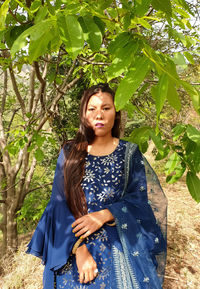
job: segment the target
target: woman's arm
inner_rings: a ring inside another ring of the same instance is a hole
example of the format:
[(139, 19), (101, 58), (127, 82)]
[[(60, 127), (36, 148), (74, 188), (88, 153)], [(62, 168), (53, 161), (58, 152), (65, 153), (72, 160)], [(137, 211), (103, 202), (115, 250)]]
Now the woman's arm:
[(87, 283), (91, 281), (96, 277), (98, 272), (97, 267), (97, 265), (95, 261), (87, 248), (87, 247), (85, 244), (81, 246), (76, 250), (76, 262), (79, 274), (79, 279), (80, 283)]
[(99, 211), (91, 213), (90, 213), (79, 218), (72, 224), (73, 231), (71, 232), (75, 233), (75, 236), (80, 238), (83, 239), (87, 237), (93, 233), (98, 230), (106, 223), (114, 220), (114, 218), (111, 212), (107, 209), (104, 209)]

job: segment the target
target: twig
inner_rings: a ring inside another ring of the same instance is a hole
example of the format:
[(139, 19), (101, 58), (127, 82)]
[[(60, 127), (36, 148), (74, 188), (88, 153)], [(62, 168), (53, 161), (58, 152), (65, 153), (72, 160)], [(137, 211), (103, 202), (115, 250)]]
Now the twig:
[(164, 278), (169, 279), (176, 280), (174, 281), (179, 281), (179, 279), (177, 279), (177, 278), (165, 275)]
[(19, 102), (22, 110), (23, 117), (25, 117), (26, 110), (25, 109), (25, 105), (23, 100), (19, 91), (15, 77), (13, 70), (12, 65), (10, 65), (9, 70), (11, 78), (13, 88)]
[(108, 65), (109, 67), (110, 63), (98, 62), (94, 62), (84, 58), (80, 56), (79, 55), (79, 59), (80, 59), (90, 64), (95, 65)]
[(49, 186), (53, 184), (53, 182), (51, 182), (46, 184), (45, 184), (38, 187), (32, 189), (27, 192), (26, 191), (26, 195), (36, 190), (43, 188), (47, 186)]

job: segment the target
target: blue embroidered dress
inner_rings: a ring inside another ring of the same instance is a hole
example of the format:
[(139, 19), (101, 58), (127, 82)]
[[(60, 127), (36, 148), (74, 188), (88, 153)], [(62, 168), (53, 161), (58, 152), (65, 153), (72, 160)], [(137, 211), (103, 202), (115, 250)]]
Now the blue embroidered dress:
[[(54, 180), (51, 199), (44, 213), (28, 246), (28, 252), (42, 258), (45, 268), (43, 281), (45, 289), (57, 288), (92, 289), (132, 289), (161, 288), (162, 278), (166, 245), (165, 239), (162, 233), (161, 218), (154, 218), (157, 211), (153, 201), (148, 200), (145, 166), (145, 161), (136, 145), (120, 140), (118, 145), (114, 152), (105, 156), (95, 156), (88, 154), (85, 161), (85, 174), (82, 183), (82, 187), (85, 193), (89, 213), (108, 208), (115, 218), (116, 226), (105, 225), (84, 241), (97, 264), (99, 275), (91, 282), (83, 285), (79, 281), (75, 257), (71, 253), (72, 248), (77, 239), (72, 232), (71, 224), (75, 221), (67, 205), (64, 194), (63, 166), (65, 161), (64, 151), (62, 149), (58, 160)], [(151, 195), (155, 193), (151, 186)]]

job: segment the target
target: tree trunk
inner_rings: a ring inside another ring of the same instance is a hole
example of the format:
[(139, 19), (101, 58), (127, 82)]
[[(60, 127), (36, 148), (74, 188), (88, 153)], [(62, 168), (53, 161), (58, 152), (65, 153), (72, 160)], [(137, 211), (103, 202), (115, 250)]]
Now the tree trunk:
[(120, 138), (123, 138), (125, 133), (125, 128), (127, 120), (127, 112), (125, 111), (121, 111), (121, 118), (120, 133)]
[[(0, 197), (2, 202), (0, 205), (0, 212), (2, 215), (2, 219), (0, 225), (0, 229), (2, 232), (3, 236), (2, 245), (2, 249), (0, 253), (0, 255), (4, 255), (6, 253), (7, 243), (7, 208), (6, 201), (7, 195), (6, 186), (4, 185), (6, 181), (5, 172), (4, 168), (1, 164), (0, 167), (0, 187), (1, 193)], [(1, 156), (1, 160), (2, 162), (2, 158)]]
[(13, 211), (11, 206), (7, 207), (7, 248), (8, 252), (13, 252), (17, 251), (18, 245), (18, 239), (17, 226), (16, 217), (16, 213), (14, 212)]

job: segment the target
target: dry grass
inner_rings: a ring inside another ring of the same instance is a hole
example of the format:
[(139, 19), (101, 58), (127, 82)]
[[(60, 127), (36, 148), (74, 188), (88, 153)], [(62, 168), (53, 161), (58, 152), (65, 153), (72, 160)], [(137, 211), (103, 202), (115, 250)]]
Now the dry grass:
[(163, 183), (164, 190), (168, 198), (168, 255), (165, 281), (164, 285), (164, 289), (200, 289), (200, 250), (199, 252), (200, 244), (200, 205), (195, 202), (188, 193), (186, 186), (182, 181), (172, 185), (167, 185)]
[[(160, 182), (163, 184), (164, 190), (168, 198), (168, 257), (164, 287), (163, 289), (200, 289), (200, 254), (199, 250), (200, 246), (200, 204), (197, 204), (190, 196), (185, 185), (182, 181), (172, 185), (166, 185), (163, 177)], [(30, 237), (30, 235), (23, 240), (18, 252), (13, 259), (7, 257), (1, 260), (1, 267), (5, 269), (0, 280), (0, 288), (5, 289), (42, 289), (42, 278), (43, 266), (38, 258), (25, 254), (25, 245)]]
[(42, 283), (43, 265), (41, 265), (41, 260), (31, 255), (27, 255), (25, 252), (27, 243), (30, 238), (30, 233), (26, 237), (21, 240), (21, 244), (17, 253), (12, 257), (8, 255), (1, 259), (1, 263), (0, 267), (2, 275), (0, 279), (0, 288), (5, 289), (42, 289)]

